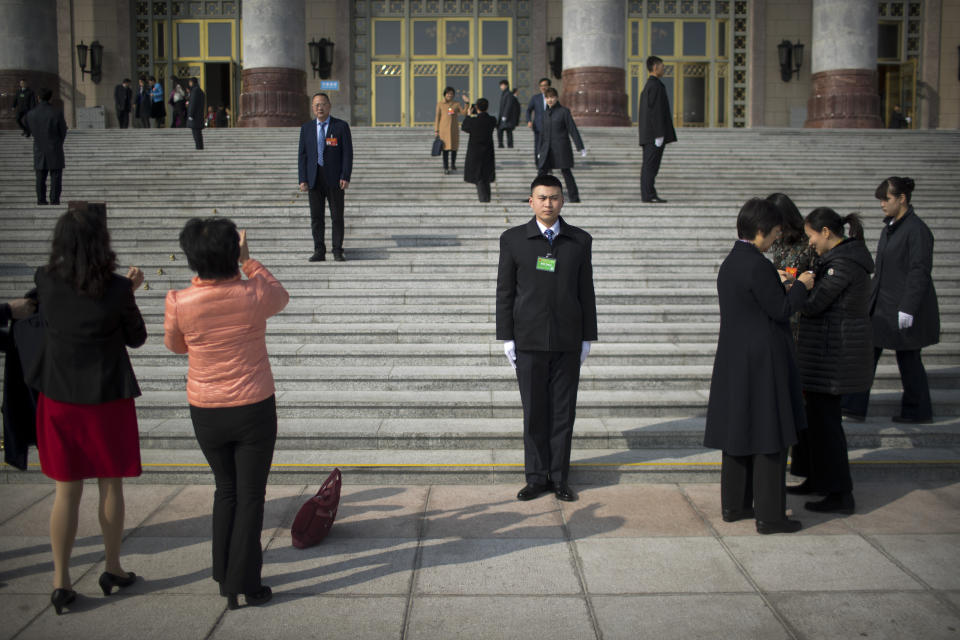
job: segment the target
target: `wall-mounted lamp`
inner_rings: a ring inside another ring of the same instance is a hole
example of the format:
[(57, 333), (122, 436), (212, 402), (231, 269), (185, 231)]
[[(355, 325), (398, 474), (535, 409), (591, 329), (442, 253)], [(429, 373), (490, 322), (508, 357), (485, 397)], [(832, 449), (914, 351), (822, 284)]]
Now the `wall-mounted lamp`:
[(562, 38), (558, 36), (554, 39), (547, 42), (548, 53), (548, 57), (551, 71), (554, 77), (559, 79), (562, 75)]
[[(89, 47), (82, 42), (76, 46), (78, 61), (83, 78), (87, 72), (91, 74), (91, 80), (95, 83), (99, 83), (102, 77), (103, 46), (97, 41), (93, 41)], [(90, 55), (90, 68), (88, 72), (87, 67), (87, 58), (88, 50)]]
[(799, 42), (793, 44), (788, 40), (783, 40), (778, 46), (778, 54), (782, 81), (789, 82), (795, 72), (799, 79), (799, 72), (802, 64), (804, 45)]
[(308, 44), (310, 51), (311, 64), (314, 72), (314, 78), (318, 75), (322, 79), (328, 79), (331, 74), (333, 61), (334, 47), (334, 42), (323, 37), (319, 42), (312, 39)]

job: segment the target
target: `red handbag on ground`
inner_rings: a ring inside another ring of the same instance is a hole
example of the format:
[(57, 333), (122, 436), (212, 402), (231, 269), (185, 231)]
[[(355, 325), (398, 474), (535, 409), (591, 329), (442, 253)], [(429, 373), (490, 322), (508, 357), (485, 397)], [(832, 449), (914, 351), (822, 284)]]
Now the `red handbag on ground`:
[(320, 543), (328, 534), (334, 522), (337, 512), (341, 493), (342, 479), (340, 470), (335, 468), (321, 486), (316, 495), (310, 498), (300, 509), (291, 527), (292, 541), (293, 546), (297, 548), (307, 548)]

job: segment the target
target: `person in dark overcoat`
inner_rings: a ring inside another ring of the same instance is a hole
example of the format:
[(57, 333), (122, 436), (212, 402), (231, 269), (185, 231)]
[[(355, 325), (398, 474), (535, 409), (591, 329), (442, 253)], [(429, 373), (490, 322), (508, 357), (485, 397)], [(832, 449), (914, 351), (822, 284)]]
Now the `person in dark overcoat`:
[(196, 149), (201, 151), (204, 147), (202, 133), (204, 126), (206, 112), (205, 107), (205, 94), (200, 88), (196, 78), (190, 78), (188, 82), (190, 90), (189, 97), (189, 102), (187, 114), (187, 125), (192, 131)]
[(25, 383), (19, 350), (13, 335), (13, 326), (8, 334), (7, 327), (10, 320), (26, 320), (37, 311), (35, 288), (23, 298), (10, 300), (5, 303), (0, 303), (0, 349), (5, 355), (3, 368), (4, 374), (2, 389), (2, 407), (4, 458), (5, 462), (23, 471), (27, 470), (27, 459), (28, 447), (36, 443), (35, 413), (36, 403), (36, 394)]
[(121, 83), (115, 87), (114, 95), (116, 112), (118, 120), (119, 128), (124, 129), (128, 128), (129, 124), (129, 117), (131, 109), (132, 95), (132, 91), (129, 78), (125, 78)]
[(814, 281), (813, 273), (804, 272), (787, 292), (771, 262), (764, 255), (780, 232), (781, 217), (775, 205), (755, 197), (741, 208), (737, 222), (739, 239), (720, 267), (717, 280), (720, 310), (720, 328), (707, 411), (704, 446), (722, 450), (721, 487), (722, 518), (728, 522), (755, 517), (758, 532), (763, 534), (798, 531), (801, 524), (785, 517), (785, 478), (787, 449), (797, 441), (797, 433), (806, 427), (799, 373), (795, 361), (789, 319), (803, 304)]
[(659, 170), (666, 144), (677, 141), (666, 88), (660, 78), (665, 74), (665, 66), (662, 59), (656, 56), (649, 56), (646, 61), (649, 76), (639, 99), (638, 112), (638, 123), (639, 143), (643, 150), (641, 174), (641, 198), (643, 202), (661, 203), (666, 201), (658, 196), (655, 186), (655, 180)]
[(560, 169), (567, 187), (567, 202), (580, 203), (580, 198), (578, 188), (572, 173), (574, 161), (570, 140), (572, 138), (578, 151), (585, 157), (586, 151), (569, 109), (559, 104), (557, 90), (551, 87), (546, 90), (545, 96), (547, 103), (547, 108), (542, 117), (537, 159), (538, 173), (543, 174), (548, 173), (555, 169)]
[(504, 133), (506, 133), (507, 143), (508, 148), (513, 148), (513, 130), (518, 126), (520, 111), (520, 104), (513, 92), (509, 88), (509, 82), (505, 79), (498, 83), (501, 91), (498, 113), (498, 122), (497, 135), (499, 148), (504, 148)]
[(26, 119), (27, 113), (35, 107), (37, 103), (36, 96), (25, 80), (20, 80), (19, 88), (14, 98), (13, 109), (15, 113), (16, 122), (22, 131), (22, 136), (27, 137), (31, 135)]
[(150, 128), (150, 115), (152, 102), (151, 91), (144, 76), (138, 79), (138, 85), (137, 92), (134, 98), (135, 108), (135, 118), (139, 123), (141, 128)]
[(523, 430), (526, 485), (517, 493), (518, 500), (529, 500), (551, 490), (559, 500), (572, 501), (577, 497), (567, 484), (580, 369), (590, 350), (590, 342), (597, 340), (597, 318), (592, 266), (592, 238), (586, 231), (567, 224), (559, 215), (563, 204), (562, 185), (555, 176), (539, 175), (532, 181), (529, 203), (535, 215), (528, 223), (509, 229), (501, 234), (496, 295), (496, 339), (504, 341), (504, 352), (516, 372), (523, 409)]
[[(803, 494), (821, 493), (827, 496), (821, 500), (805, 504), (810, 511), (851, 514), (855, 511), (846, 440), (842, 425), (842, 394), (869, 389), (872, 379), (873, 344), (868, 307), (870, 280), (874, 262), (863, 240), (863, 229), (855, 213), (842, 218), (833, 209), (817, 208), (805, 219), (805, 233), (819, 257), (815, 284), (801, 311), (797, 356), (804, 392), (808, 429), (804, 432), (806, 449), (809, 460), (807, 478), (802, 484), (787, 489), (788, 493)], [(844, 237), (844, 225), (850, 226), (849, 237)]]
[[(65, 166), (65, 159), (63, 145), (67, 132), (67, 128), (62, 110), (51, 105), (52, 91), (42, 87), (38, 92), (39, 102), (38, 106), (29, 112), (27, 117), (28, 125), (34, 138), (34, 166), (36, 174), (36, 192), (38, 205), (59, 205), (62, 188), (62, 173)], [(51, 182), (49, 202), (46, 195), (46, 180), (49, 173)]]
[[(932, 421), (933, 413), (928, 381), (921, 357), (921, 349), (939, 342), (940, 322), (937, 296), (931, 274), (933, 259), (934, 236), (914, 210), (909, 200), (916, 183), (909, 177), (890, 177), (878, 186), (874, 196), (881, 201), (885, 225), (881, 234), (876, 255), (876, 269), (872, 282), (870, 310), (874, 347), (874, 368), (884, 349), (894, 349), (903, 387), (900, 412), (891, 419), (900, 423), (926, 423)], [(844, 398), (844, 415), (856, 420), (863, 420), (868, 412), (869, 390)]]
[(464, 118), (460, 128), (469, 135), (466, 158), (464, 169), (464, 181), (476, 184), (479, 202), (490, 202), (490, 183), (495, 181), (495, 155), (493, 143), (493, 132), (497, 126), (497, 120), (488, 114), (489, 102), (484, 98), (480, 98), (471, 110), (470, 117)]

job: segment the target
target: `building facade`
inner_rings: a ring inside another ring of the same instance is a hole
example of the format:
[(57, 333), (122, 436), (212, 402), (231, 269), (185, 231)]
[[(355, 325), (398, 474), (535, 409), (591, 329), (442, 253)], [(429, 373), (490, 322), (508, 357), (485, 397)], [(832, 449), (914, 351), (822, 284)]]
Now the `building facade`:
[[(227, 109), (235, 126), (293, 126), (307, 117), (308, 96), (322, 89), (332, 97), (335, 112), (356, 126), (431, 127), (437, 102), (447, 85), (472, 100), (484, 96), (497, 106), (498, 81), (507, 79), (525, 105), (541, 77), (549, 77), (582, 125), (628, 126), (636, 121), (637, 99), (648, 74), (644, 62), (650, 54), (665, 59), (666, 82), (677, 127), (878, 127), (891, 125), (899, 111), (913, 128), (960, 128), (960, 63), (954, 34), (960, 33), (960, 0), (283, 0), (3, 0), (5, 18), (0, 29), (0, 128), (15, 128), (11, 103), (19, 80), (54, 89), (71, 124), (88, 123), (93, 110), (106, 126), (117, 126), (112, 89), (125, 77), (156, 76), (168, 96), (174, 81), (198, 77), (211, 105)], [(77, 44), (102, 46), (102, 62), (98, 80), (79, 65)], [(324, 42), (328, 62), (316, 71), (309, 42)]]

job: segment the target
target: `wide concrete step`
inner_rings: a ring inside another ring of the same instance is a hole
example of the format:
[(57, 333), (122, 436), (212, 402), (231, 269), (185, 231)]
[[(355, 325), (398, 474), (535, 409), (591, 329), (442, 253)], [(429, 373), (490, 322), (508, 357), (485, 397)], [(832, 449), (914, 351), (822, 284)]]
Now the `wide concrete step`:
[[(277, 392), (278, 414), (283, 417), (362, 418), (511, 418), (520, 419), (522, 415), (519, 392), (515, 390), (475, 390), (452, 393), (448, 391), (365, 390), (324, 393), (322, 389)], [(577, 414), (581, 417), (655, 417), (699, 414), (706, 410), (709, 388), (679, 390), (582, 390), (578, 393)], [(187, 418), (189, 412), (183, 391), (151, 391), (137, 399), (137, 414), (145, 418), (170, 417)], [(960, 416), (960, 390), (931, 389), (935, 416)], [(875, 393), (871, 399), (871, 414), (889, 416), (900, 414), (900, 393)]]
[[(283, 366), (274, 371), (275, 386), (282, 391), (313, 391), (320, 395), (346, 391), (438, 391), (461, 392), (478, 390), (513, 390), (516, 386), (515, 377), (504, 374), (505, 360), (498, 365), (462, 367), (455, 366), (441, 367), (409, 366), (379, 367), (325, 367)], [(712, 365), (644, 365), (626, 366), (586, 364), (581, 368), (579, 390), (643, 391), (650, 390), (681, 390), (693, 387), (708, 387), (712, 376)], [(139, 384), (144, 391), (177, 391), (184, 389), (186, 372), (181, 366), (156, 366), (136, 365), (136, 373)], [(926, 367), (930, 388), (948, 390), (960, 388), (960, 368), (940, 365), (930, 365)], [(879, 366), (872, 387), (874, 391), (901, 391), (900, 373), (893, 365)]]
[[(318, 486), (334, 466), (342, 471), (345, 482), (352, 484), (481, 484), (508, 483), (521, 486), (524, 482), (522, 449), (489, 449), (485, 450), (385, 450), (277, 451), (274, 455), (270, 478), (272, 484), (305, 484)], [(613, 448), (583, 449), (574, 447), (571, 455), (570, 482), (574, 487), (586, 484), (642, 482), (646, 483), (719, 482), (720, 452), (694, 448), (654, 449), (627, 449)], [(954, 481), (960, 477), (960, 453), (957, 449), (888, 447), (849, 450), (851, 473), (855, 483), (873, 481)], [(149, 449), (141, 451), (144, 474), (129, 482), (167, 484), (213, 484), (213, 476), (200, 450), (178, 450)], [(7, 482), (37, 482), (40, 476), (39, 465), (33, 463), (26, 474), (4, 466), (0, 479)]]

